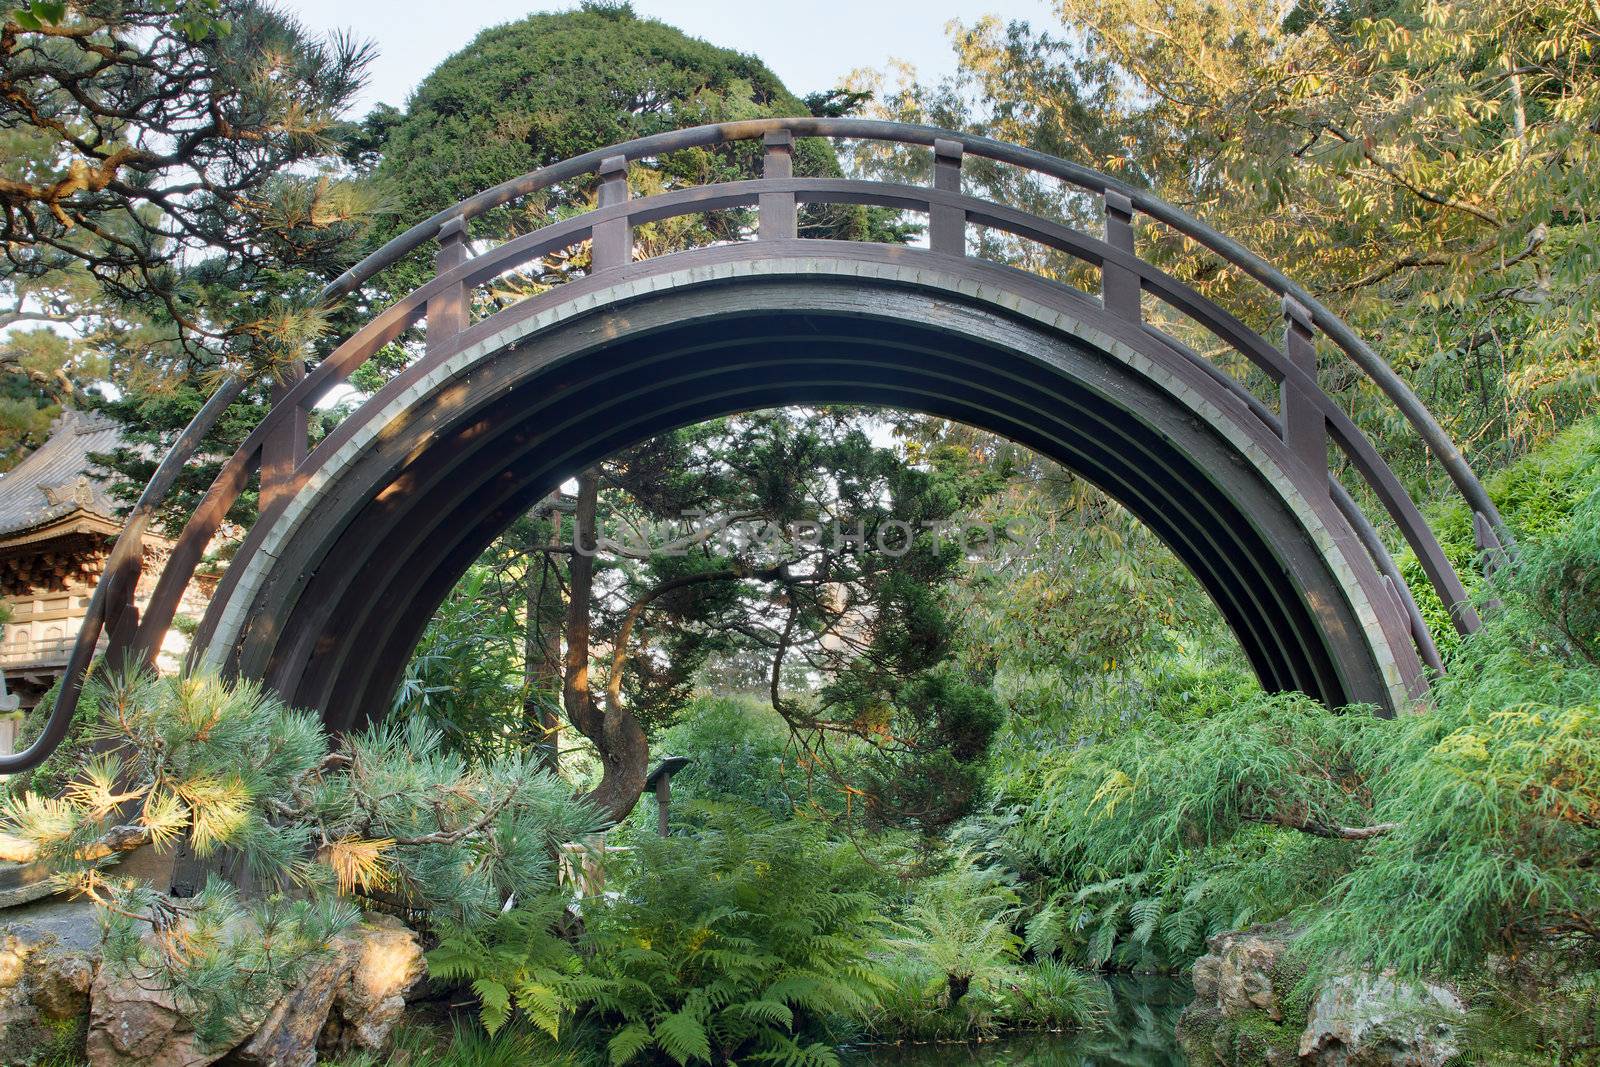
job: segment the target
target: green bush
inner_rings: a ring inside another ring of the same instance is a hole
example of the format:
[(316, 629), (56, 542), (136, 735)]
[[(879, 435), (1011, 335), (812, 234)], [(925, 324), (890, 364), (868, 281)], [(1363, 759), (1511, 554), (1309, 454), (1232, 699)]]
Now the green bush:
[(896, 935), (887, 942), (894, 953), (880, 964), (889, 984), (868, 1026), (872, 1036), (883, 1041), (950, 1041), (975, 1039), (1001, 1030), (1076, 1029), (1091, 1021), (1105, 1002), (1099, 981), (1060, 960), (1048, 957), (1024, 964), (1025, 940), (1018, 931), (1023, 904), (1007, 872), (962, 853), (948, 870), (919, 884), (892, 927)]
[[(1600, 486), (1600, 418), (1589, 418), (1573, 425), (1549, 443), (1486, 479), (1486, 488), (1519, 543), (1537, 543), (1565, 529), (1578, 505)], [(1476, 543), (1471, 512), (1464, 503), (1456, 500), (1429, 510), (1429, 521), (1442, 547), (1471, 594), (1480, 591), (1484, 570)], [(1448, 654), (1460, 641), (1446, 609), (1433, 590), (1414, 554), (1408, 549), (1398, 555), (1397, 562), (1437, 641)]]
[(774, 817), (787, 817), (809, 800), (805, 781), (787, 761), (789, 738), (787, 727), (768, 704), (752, 697), (712, 696), (699, 698), (690, 705), (681, 721), (664, 731), (653, 747), (659, 754), (689, 757), (690, 763), (672, 778), (674, 799), (737, 803), (756, 807)]
[(1492, 955), (1520, 956), (1542, 949), (1557, 950), (1568, 972), (1600, 958), (1600, 829), (1600, 488), (1574, 507), (1566, 523), (1524, 546), (1520, 562), (1498, 575), (1490, 587), (1502, 605), (1487, 612), (1483, 630), (1462, 641), (1433, 690), (1429, 712), (1395, 721), (1362, 754), (1359, 766), (1375, 797), (1373, 818), (1396, 828), (1373, 843), (1334, 894), (1331, 907), (1308, 934), (1307, 951), (1330, 947), (1407, 972), (1473, 972)]

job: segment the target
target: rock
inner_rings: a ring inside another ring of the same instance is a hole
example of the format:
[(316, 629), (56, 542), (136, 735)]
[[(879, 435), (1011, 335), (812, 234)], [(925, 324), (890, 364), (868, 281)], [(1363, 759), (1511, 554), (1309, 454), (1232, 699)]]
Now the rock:
[(1401, 982), (1388, 975), (1343, 975), (1328, 981), (1314, 1001), (1299, 1049), (1302, 1062), (1323, 1067), (1441, 1067), (1459, 1052), (1455, 1033), (1464, 1014), (1464, 1004), (1454, 992), (1439, 984)]
[(1195, 995), (1177, 1023), (1178, 1040), (1193, 1063), (1226, 1065), (1265, 1064), (1269, 1067), (1287, 1067), (1295, 1062), (1295, 1047), (1300, 1031), (1300, 1020), (1286, 1019), (1285, 1003), (1300, 975), (1287, 965), (1286, 953), (1298, 931), (1283, 921), (1215, 935), (1207, 941), (1207, 953), (1195, 962), (1192, 975)]
[(97, 965), (85, 956), (76, 954), (51, 954), (39, 969), (32, 995), (33, 1002), (43, 1019), (53, 1022), (73, 1020), (87, 1016), (90, 1004), (90, 993)]
[[(253, 1033), (268, 1013), (269, 1005), (251, 1009), (229, 1020), (229, 1033), (220, 1040), (203, 1042), (195, 1030), (195, 1018), (187, 1006), (181, 1008), (172, 992), (157, 981), (104, 963), (98, 970), (90, 993), (89, 1027), (86, 1045), (89, 1067), (201, 1067), (216, 1062)], [(158, 935), (147, 931), (143, 936), (148, 940)]]
[(26, 863), (0, 862), (0, 909), (8, 909), (56, 895), (60, 890), (52, 878), (52, 870), (47, 863), (40, 861)]
[(91, 989), (91, 1008), (87, 1047), (88, 1062), (93, 1067), (203, 1067), (220, 1059), (228, 1050), (228, 1045), (204, 1047), (194, 1032), (192, 1022), (177, 1007), (171, 993), (161, 988), (146, 988), (134, 978), (101, 968)]
[(1268, 1067), (1441, 1067), (1457, 1053), (1454, 1024), (1464, 1011), (1460, 999), (1438, 984), (1404, 985), (1387, 976), (1340, 975), (1323, 982), (1308, 1007), (1300, 988), (1304, 974), (1288, 952), (1299, 931), (1282, 922), (1215, 935), (1193, 968), (1194, 999), (1177, 1022), (1178, 1039), (1192, 1063), (1234, 1067), (1264, 1064)]
[(329, 953), (311, 966), (303, 980), (276, 1003), (238, 1020), (234, 1037), (214, 1045), (200, 1043), (192, 1022), (169, 992), (100, 964), (100, 927), (94, 906), (86, 902), (47, 901), (5, 911), (0, 926), (0, 1065), (20, 1067), (63, 1052), (94, 1067), (199, 1067), (220, 1062), (241, 1067), (305, 1067), (316, 1062), (319, 1048), (330, 1056), (364, 1052), (382, 1055), (403, 1012), (406, 994), (423, 975), (422, 949), (416, 934), (395, 918), (374, 914), (335, 941)]
[(6, 833), (0, 833), (0, 861), (23, 864), (30, 863), (38, 859), (38, 845), (30, 840)]
[(328, 1019), (336, 990), (350, 978), (354, 963), (347, 946), (339, 946), (344, 950), (335, 952), (315, 967), (295, 989), (276, 1004), (256, 1033), (227, 1058), (228, 1067), (305, 1067), (316, 1062), (317, 1039)]
[(394, 917), (375, 913), (366, 915), (362, 925), (340, 936), (328, 958), (314, 967), (296, 989), (277, 1003), (254, 1035), (226, 1058), (225, 1067), (303, 1067), (316, 1062), (319, 1050), (333, 1057), (362, 1051), (381, 1055), (404, 1011), (406, 992), (421, 978), (424, 969), (420, 944), (415, 933)]
[(369, 913), (352, 956), (354, 963), (349, 979), (339, 987), (318, 1047), (339, 1056), (362, 1051), (379, 1054), (386, 1050), (393, 1031), (403, 1015), (406, 995), (426, 972), (417, 934), (394, 917)]
[(88, 904), (56, 901), (16, 908), (0, 915), (0, 1063), (21, 1067), (47, 1057), (78, 1056), (83, 1046), (83, 1022), (88, 1010), (90, 986), (98, 959), (99, 927), (92, 907)]
[(1283, 923), (1254, 926), (1245, 930), (1216, 935), (1207, 942), (1208, 954), (1195, 964), (1195, 985), (1198, 998), (1204, 985), (1208, 999), (1213, 999), (1224, 1018), (1238, 1018), (1259, 1010), (1274, 1022), (1281, 1022), (1284, 1016), (1274, 984), (1274, 974), (1295, 933)]

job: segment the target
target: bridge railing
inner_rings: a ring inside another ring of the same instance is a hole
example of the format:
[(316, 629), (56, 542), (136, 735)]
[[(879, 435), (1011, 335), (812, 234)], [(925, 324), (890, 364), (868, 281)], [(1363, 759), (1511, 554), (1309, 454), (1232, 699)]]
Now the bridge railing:
[[(1344, 323), (1263, 259), (1157, 197), (1077, 164), (988, 138), (898, 123), (859, 119), (795, 118), (734, 122), (658, 134), (562, 161), (484, 191), (415, 225), (343, 274), (318, 295), (324, 305), (338, 301), (435, 240), (435, 277), (378, 313), (309, 372), (296, 373), (275, 388), (273, 407), (221, 470), (175, 545), (141, 619), (132, 604), (141, 561), (139, 540), (182, 469), (246, 383), (235, 378), (221, 386), (176, 440), (133, 509), (92, 600), (47, 727), (28, 752), (0, 757), (0, 773), (12, 773), (40, 763), (63, 737), (102, 630), (109, 633), (109, 656), (148, 661), (170, 626), (186, 586), (227, 512), (259, 471), (262, 519), (282, 508), (308, 455), (308, 413), (377, 351), (418, 325), (426, 324), (424, 363), (442, 361), (470, 322), (473, 290), (563, 249), (588, 243), (591, 275), (617, 270), (632, 263), (634, 227), (694, 213), (755, 208), (757, 241), (798, 240), (798, 211), (802, 204), (865, 204), (925, 215), (928, 251), (940, 257), (966, 257), (968, 226), (986, 227), (1062, 252), (1099, 274), (1102, 308), (1141, 327), (1237, 393), (1308, 469), (1324, 473), (1332, 499), (1355, 529), (1407, 616), (1422, 660), (1438, 668), (1437, 650), (1411, 594), (1370, 521), (1328, 467), (1329, 442), (1347, 457), (1401, 532), (1462, 633), (1479, 626), (1462, 584), (1402, 483), (1346, 413), (1317, 385), (1316, 337), (1325, 337), (1380, 389), (1412, 426), (1471, 508), (1484, 549), (1509, 543), (1494, 505), (1452, 441), (1402, 379)], [(1242, 271), (1282, 305), (1284, 343), (1279, 347), (1181, 280), (1137, 255), (1136, 220), (1167, 227)], [(962, 166), (969, 155), (1018, 167), (1066, 184), (1100, 201), (1104, 210), (1101, 234), (963, 193)], [(930, 185), (793, 176), (793, 143), (806, 136), (923, 146), (933, 150)], [(762, 141), (762, 177), (630, 198), (627, 176), (630, 164), (683, 150), (757, 139)], [(596, 207), (473, 255), (468, 224), (486, 212), (573, 181), (598, 181)], [(1145, 318), (1147, 297), (1208, 332), (1279, 386), (1276, 414), (1233, 377)]]

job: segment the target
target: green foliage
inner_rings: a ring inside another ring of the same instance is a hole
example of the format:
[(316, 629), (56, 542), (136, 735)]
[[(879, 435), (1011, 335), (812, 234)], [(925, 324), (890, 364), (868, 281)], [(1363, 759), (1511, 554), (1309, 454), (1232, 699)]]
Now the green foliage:
[(1014, 758), (1022, 767), (1006, 771), (991, 809), (959, 831), (1018, 871), (1028, 906), (1025, 931), (1037, 951), (1065, 954), (1086, 967), (1180, 968), (1202, 951), (1206, 936), (1257, 921), (1269, 921), (1319, 897), (1349, 862), (1349, 845), (1288, 829), (1294, 825), (1364, 817), (1359, 796), (1338, 769), (1350, 761), (1350, 739), (1374, 723), (1359, 712), (1336, 716), (1303, 697), (1269, 697), (1231, 671), (1188, 670), (1157, 676), (1148, 687), (1120, 690), (1135, 705), (1070, 704), (1051, 733), (1034, 726)]
[[(237, 372), (252, 379), (248, 400), (231, 411), (209, 446), (229, 453), (261, 416), (270, 386), (288, 367), (325, 347), (332, 319), (314, 295), (356, 257), (376, 203), (367, 186), (339, 174), (335, 116), (358, 94), (373, 51), (350, 35), (316, 38), (285, 13), (251, 0), (113, 0), (92, 5), (35, 3), (17, 10), (3, 37), (0, 136), (7, 238), (0, 261), (0, 326), (34, 321), (58, 324), (50, 331), (11, 333), (0, 347), (0, 433), (12, 462), (36, 441), (40, 420), (53, 408), (103, 405), (128, 428), (130, 448), (105, 461), (123, 494), (136, 495), (165, 446), (225, 374)], [(171, 525), (194, 506), (216, 472), (218, 456), (207, 455), (185, 472), (157, 522)], [(248, 494), (232, 518), (253, 515), (254, 494)], [(58, 28), (40, 14), (58, 9), (65, 15)]]
[(957, 856), (951, 869), (922, 883), (893, 925), (897, 933), (888, 945), (945, 978), (947, 1004), (953, 1006), (977, 987), (979, 994), (995, 995), (1019, 959), (1024, 941), (1015, 931), (1021, 911), (1021, 900), (1005, 873), (964, 854)]
[(909, 677), (886, 702), (869, 690), (852, 692), (838, 682), (825, 691), (824, 698), (843, 702), (857, 722), (869, 722), (868, 738), (884, 737), (888, 742), (856, 745), (847, 761), (847, 775), (865, 795), (867, 827), (877, 830), (906, 828), (928, 836), (940, 833), (979, 803), (986, 788), (983, 757), (1001, 720), (1001, 711), (989, 688), (953, 664), (944, 664)]
[(1600, 907), (1600, 880), (1595, 873), (1600, 813), (1600, 721), (1595, 569), (1600, 556), (1600, 495), (1598, 490), (1574, 510), (1568, 529), (1524, 548), (1523, 561), (1493, 585), (1505, 606), (1490, 614), (1483, 631), (1463, 641), (1435, 692), (1430, 713), (1400, 720), (1362, 758), (1362, 768), (1372, 783), (1375, 819), (1396, 821), (1398, 829), (1371, 845), (1365, 859), (1337, 888), (1329, 911), (1308, 934), (1308, 952), (1335, 943), (1365, 959), (1409, 973), (1472, 971), (1491, 954), (1519, 954), (1542, 946), (1563, 948), (1576, 959), (1592, 959), (1600, 948), (1600, 933), (1590, 919)]
[[(1595, 488), (1591, 430), (1585, 426), (1558, 443), (1553, 456), (1528, 462), (1548, 480), (1531, 499), (1545, 502), (1548, 519), (1486, 587), (1485, 628), (1458, 646), (1421, 712), (1385, 722), (1353, 709), (1335, 714), (1298, 695), (1218, 700), (1225, 687), (1196, 702), (1161, 700), (1131, 719), (1102, 714), (1071, 717), (1065, 745), (1033, 771), (1010, 774), (991, 813), (964, 829), (1019, 871), (1032, 908), (1026, 931), (1043, 950), (1071, 952), (1090, 965), (1180, 965), (1200, 951), (1204, 935), (1304, 910), (1312, 925), (1298, 950), (1324, 967), (1353, 959), (1411, 974), (1475, 974), (1490, 957), (1560, 952), (1577, 968), (1596, 954), (1596, 796), (1595, 752), (1600, 752), (1597, 561), (1600, 557), (1600, 488)], [(1012, 696), (1037, 700), (1028, 677)]]
[(439, 1031), (419, 1025), (403, 1023), (396, 1028), (390, 1050), (380, 1057), (365, 1053), (338, 1060), (318, 1059), (329, 1067), (525, 1067), (530, 1064), (552, 1067), (569, 1062), (547, 1054), (534, 1035), (515, 1027), (508, 1027), (494, 1034), (486, 1034), (481, 1028), (464, 1021), (457, 1021), (446, 1031)]
[(580, 960), (570, 943), (553, 932), (566, 907), (562, 897), (548, 893), (527, 900), (485, 922), (451, 925), (441, 933), (440, 944), (427, 955), (429, 974), (440, 980), (469, 982), (480, 1003), (480, 1018), (486, 1030), (493, 1036), (511, 1019), (513, 1011), (553, 1039), (561, 1038), (564, 1018), (573, 1007), (566, 986), (580, 970)]
[[(404, 116), (378, 115), (367, 123), (386, 138), (377, 176), (395, 209), (396, 230), (482, 190), (547, 165), (640, 136), (707, 123), (811, 113), (759, 59), (693, 38), (664, 23), (640, 17), (624, 5), (587, 5), (575, 11), (537, 15), (482, 31), (469, 47), (445, 61), (416, 88)], [(632, 166), (629, 180), (637, 195), (756, 176), (761, 149), (755, 141), (738, 145), (683, 150)], [(735, 237), (751, 225), (748, 211), (721, 211), (641, 226), (634, 235), (637, 247), (657, 254)], [(505, 237), (529, 230), (591, 202), (593, 186), (565, 184), (524, 202), (493, 212), (474, 224), (478, 231)], [(804, 235), (899, 240), (912, 231), (887, 213), (847, 205), (803, 210), (800, 225)], [(587, 261), (558, 254), (523, 279), (504, 279), (496, 285), (506, 294), (558, 282)], [(795, 173), (815, 176), (839, 173), (830, 145), (809, 138), (795, 146)], [(417, 263), (417, 272), (397, 271), (395, 284), (416, 284), (425, 265)]]
[(475, 564), (440, 605), (414, 652), (392, 702), (391, 714), (424, 718), (442, 732), (447, 745), (477, 758), (526, 742), (530, 732), (525, 705), (529, 693), (524, 668), (524, 624), (496, 598), (489, 569)]
[[(1600, 487), (1600, 418), (1586, 418), (1575, 423), (1544, 446), (1486, 479), (1486, 487), (1518, 541), (1540, 541), (1565, 529), (1578, 505)], [(1480, 590), (1484, 566), (1475, 539), (1471, 514), (1464, 504), (1455, 502), (1433, 508), (1428, 518), (1443, 549), (1470, 592)], [(1459, 640), (1444, 607), (1430, 586), (1413, 552), (1406, 550), (1397, 557), (1398, 565), (1443, 650), (1452, 651)]]
[(867, 1024), (873, 1036), (890, 1041), (962, 1041), (987, 1036), (1004, 1029), (1079, 1029), (1096, 1020), (1104, 1007), (1104, 992), (1097, 981), (1082, 971), (1040, 950), (1032, 962), (1023, 962), (1023, 950), (1040, 948), (1027, 943), (1019, 930), (1023, 912), (1022, 899), (1006, 871), (961, 852), (947, 870), (917, 884), (892, 926), (888, 946), (894, 952), (880, 964), (889, 982)]
[(679, 722), (662, 733), (654, 745), (661, 754), (687, 757), (691, 762), (673, 776), (671, 787), (675, 805), (683, 801), (750, 805), (777, 819), (790, 816), (812, 798), (806, 779), (791, 762), (788, 728), (768, 705), (752, 697), (708, 696), (695, 699)]
[(871, 877), (850, 845), (828, 840), (816, 827), (800, 821), (767, 823), (754, 811), (726, 815), (686, 836), (639, 842), (619, 874), (621, 893), (585, 912), (589, 973), (568, 986), (586, 1018), (611, 1035), (607, 1046), (611, 1063), (650, 1062), (703, 1063), (753, 1060), (797, 1065), (837, 1065), (829, 1040), (836, 1017), (859, 1016), (871, 1008), (882, 984), (869, 959), (880, 938), (876, 918), (883, 902), (869, 888)]
[(142, 983), (154, 982), (170, 992), (202, 1043), (216, 1046), (240, 1038), (271, 1004), (295, 986), (312, 966), (327, 956), (333, 937), (359, 922), (359, 911), (351, 902), (334, 897), (295, 900), (276, 893), (241, 902), (233, 886), (214, 877), (179, 909), (157, 892), (143, 887), (120, 895), (117, 904), (101, 909), (105, 965), (123, 978)]

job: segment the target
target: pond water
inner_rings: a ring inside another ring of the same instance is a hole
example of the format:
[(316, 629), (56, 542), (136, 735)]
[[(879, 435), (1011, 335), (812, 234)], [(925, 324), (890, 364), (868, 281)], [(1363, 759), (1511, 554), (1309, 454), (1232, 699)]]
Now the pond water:
[(1074, 1034), (1034, 1034), (966, 1045), (880, 1046), (856, 1050), (846, 1061), (852, 1067), (930, 1067), (948, 1065), (979, 1067), (1185, 1067), (1186, 1062), (1173, 1034), (1178, 1015), (1193, 995), (1187, 981), (1162, 977), (1118, 976), (1107, 979), (1112, 1009), (1096, 1030)]

